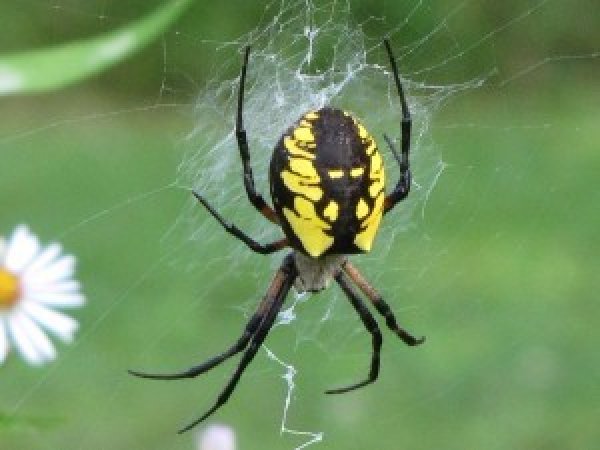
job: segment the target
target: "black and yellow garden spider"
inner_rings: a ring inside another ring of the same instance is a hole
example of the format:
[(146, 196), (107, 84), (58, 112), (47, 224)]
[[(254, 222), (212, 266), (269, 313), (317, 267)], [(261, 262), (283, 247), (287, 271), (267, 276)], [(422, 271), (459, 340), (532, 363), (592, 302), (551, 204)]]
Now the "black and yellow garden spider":
[(329, 107), (307, 112), (283, 134), (273, 152), (270, 167), (270, 190), (274, 208), (270, 207), (255, 187), (250, 161), (249, 148), (242, 120), (245, 79), (250, 49), (246, 47), (240, 79), (236, 128), (237, 141), (243, 166), (243, 179), (249, 201), (267, 219), (282, 228), (285, 237), (266, 245), (258, 243), (233, 224), (226, 221), (201, 194), (193, 192), (197, 199), (225, 229), (257, 253), (269, 254), (287, 247), (294, 249), (284, 259), (260, 304), (248, 322), (241, 337), (228, 350), (198, 365), (175, 374), (151, 374), (130, 370), (133, 375), (145, 378), (169, 380), (195, 377), (208, 371), (239, 352), (245, 350), (236, 370), (213, 406), (202, 416), (179, 431), (187, 431), (204, 420), (227, 402), (243, 373), (264, 341), (277, 316), (292, 285), (300, 292), (315, 292), (324, 289), (334, 279), (344, 292), (372, 337), (372, 356), (368, 378), (346, 387), (327, 390), (328, 394), (348, 392), (374, 382), (378, 378), (382, 337), (377, 323), (360, 297), (356, 287), (369, 299), (375, 308), (385, 319), (386, 325), (409, 346), (421, 344), (425, 339), (415, 337), (399, 326), (387, 303), (348, 260), (346, 255), (369, 252), (382, 217), (409, 194), (411, 181), (409, 160), (411, 125), (411, 118), (390, 44), (384, 40), (401, 104), (401, 152), (399, 156), (389, 136), (384, 137), (399, 166), (400, 177), (392, 192), (385, 195), (384, 163), (374, 139), (356, 119), (346, 112)]

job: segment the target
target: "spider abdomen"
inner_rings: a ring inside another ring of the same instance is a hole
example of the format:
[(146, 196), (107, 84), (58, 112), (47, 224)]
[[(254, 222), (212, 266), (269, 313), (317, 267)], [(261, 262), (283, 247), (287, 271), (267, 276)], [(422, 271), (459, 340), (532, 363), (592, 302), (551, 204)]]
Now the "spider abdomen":
[(270, 169), (270, 187), (275, 210), (291, 246), (314, 258), (330, 254), (347, 254), (369, 252), (383, 213), (385, 193), (385, 178), (383, 161), (373, 138), (357, 120), (344, 111), (327, 107), (306, 113), (282, 135), (273, 153)]

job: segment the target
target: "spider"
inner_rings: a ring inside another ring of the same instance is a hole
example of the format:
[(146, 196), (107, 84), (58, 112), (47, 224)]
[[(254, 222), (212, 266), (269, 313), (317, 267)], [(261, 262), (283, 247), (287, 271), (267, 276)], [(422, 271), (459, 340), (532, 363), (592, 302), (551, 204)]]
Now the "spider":
[(234, 224), (225, 220), (199, 192), (193, 192), (196, 198), (223, 227), (226, 231), (245, 243), (252, 250), (261, 254), (270, 254), (289, 246), (293, 250), (283, 260), (257, 309), (247, 323), (241, 336), (229, 349), (198, 365), (178, 373), (158, 374), (130, 371), (132, 375), (145, 378), (167, 380), (197, 377), (238, 353), (245, 351), (235, 371), (211, 408), (196, 420), (179, 430), (185, 432), (206, 419), (227, 402), (245, 370), (263, 343), (277, 316), (292, 285), (300, 292), (315, 292), (325, 289), (334, 279), (345, 294), (372, 338), (372, 354), (369, 374), (364, 380), (345, 387), (327, 390), (327, 394), (344, 393), (373, 383), (379, 374), (382, 337), (379, 327), (355, 288), (362, 292), (385, 319), (387, 325), (406, 345), (413, 346), (423, 343), (425, 338), (416, 338), (400, 326), (390, 308), (380, 295), (348, 260), (346, 255), (369, 252), (383, 216), (408, 195), (411, 183), (409, 159), (411, 126), (411, 118), (399, 76), (396, 62), (389, 41), (384, 40), (401, 105), (401, 152), (400, 156), (391, 140), (385, 133), (384, 138), (399, 166), (399, 180), (390, 194), (385, 195), (384, 165), (374, 139), (359, 121), (346, 112), (329, 107), (307, 112), (281, 136), (274, 150), (270, 165), (270, 191), (274, 207), (270, 207), (255, 187), (250, 161), (249, 146), (243, 124), (243, 98), (250, 48), (246, 47), (241, 71), (238, 98), (236, 136), (243, 167), (243, 180), (249, 201), (267, 220), (281, 227), (285, 238), (264, 245), (251, 238)]

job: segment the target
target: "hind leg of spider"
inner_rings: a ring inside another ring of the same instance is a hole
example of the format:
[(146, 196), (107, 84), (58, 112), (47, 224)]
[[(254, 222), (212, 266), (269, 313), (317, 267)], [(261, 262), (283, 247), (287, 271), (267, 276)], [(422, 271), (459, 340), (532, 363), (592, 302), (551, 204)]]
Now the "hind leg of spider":
[(189, 430), (206, 419), (227, 402), (233, 392), (243, 373), (254, 357), (264, 341), (275, 320), (292, 285), (297, 273), (294, 261), (292, 256), (288, 255), (275, 277), (269, 288), (265, 297), (266, 301), (265, 306), (266, 312), (259, 325), (248, 347), (244, 353), (235, 371), (227, 384), (223, 390), (219, 395), (214, 405), (203, 415), (186, 426), (179, 430), (179, 434)]
[(128, 370), (129, 374), (142, 378), (164, 380), (171, 380), (197, 377), (215, 367), (244, 349), (257, 329), (265, 313), (263, 303), (248, 322), (242, 335), (233, 346), (224, 352), (209, 359), (201, 364), (180, 372), (168, 374), (158, 374), (148, 373), (132, 370)]
[(370, 313), (368, 309), (354, 289), (351, 285), (349, 278), (341, 271), (335, 279), (346, 295), (352, 305), (355, 309), (364, 325), (372, 337), (372, 355), (370, 369), (368, 376), (365, 380), (345, 387), (327, 390), (326, 394), (336, 394), (343, 393), (360, 388), (374, 382), (378, 377), (380, 365), (380, 351), (382, 343), (382, 336), (376, 321)]
[(243, 177), (245, 189), (249, 200), (256, 209), (266, 218), (277, 225), (279, 221), (274, 211), (266, 202), (260, 193), (257, 192), (254, 181), (250, 159), (249, 147), (246, 132), (243, 125), (243, 102), (246, 74), (250, 50), (250, 47), (246, 47), (244, 55), (244, 60), (241, 71), (238, 95), (238, 101), (236, 127), (236, 138), (243, 166)]
[(385, 318), (387, 326), (405, 343), (410, 346), (415, 346), (421, 344), (425, 341), (425, 337), (418, 338), (414, 336), (398, 324), (395, 316), (388, 305), (381, 296), (349, 261), (345, 263), (343, 270), (367, 297), (372, 303), (378, 312)]
[(171, 380), (197, 377), (215, 367), (231, 357), (245, 349), (252, 337), (256, 332), (269, 309), (273, 300), (273, 296), (265, 295), (258, 307), (256, 311), (247, 323), (243, 333), (237, 341), (226, 351), (213, 357), (198, 365), (190, 368), (183, 371), (169, 374), (159, 374), (149, 373), (133, 370), (128, 370), (129, 374), (142, 378), (164, 380)]
[(258, 242), (246, 234), (234, 224), (226, 221), (204, 197), (200, 194), (194, 191), (192, 191), (194, 195), (197, 199), (221, 225), (229, 233), (243, 242), (252, 250), (260, 254), (269, 254), (280, 250), (288, 245), (287, 238), (283, 238), (277, 241), (265, 245)]

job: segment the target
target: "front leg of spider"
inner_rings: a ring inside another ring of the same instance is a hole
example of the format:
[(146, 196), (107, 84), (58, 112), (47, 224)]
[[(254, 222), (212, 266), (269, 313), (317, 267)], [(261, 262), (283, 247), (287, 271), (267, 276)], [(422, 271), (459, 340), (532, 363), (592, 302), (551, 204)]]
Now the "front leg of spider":
[(402, 113), (401, 126), (401, 154), (399, 155), (391, 139), (386, 134), (384, 137), (388, 146), (392, 152), (399, 166), (400, 172), (400, 177), (393, 191), (385, 198), (384, 207), (384, 214), (390, 210), (398, 203), (407, 197), (410, 191), (411, 178), (409, 154), (410, 150), (412, 120), (400, 78), (395, 57), (394, 56), (389, 41), (385, 38), (384, 43), (388, 56), (398, 94), (400, 100)]
[(278, 251), (287, 246), (287, 239), (283, 238), (277, 241), (264, 245), (251, 238), (234, 224), (226, 221), (204, 197), (194, 190), (193, 194), (196, 198), (209, 212), (219, 223), (226, 231), (243, 242), (252, 250), (260, 254), (269, 254)]
[(254, 207), (266, 218), (270, 221), (275, 224), (279, 223), (278, 217), (271, 207), (266, 202), (260, 193), (256, 189), (250, 159), (250, 154), (249, 145), (247, 139), (247, 134), (244, 128), (243, 121), (243, 105), (246, 76), (250, 51), (250, 47), (246, 46), (244, 54), (244, 59), (240, 75), (240, 80), (238, 94), (238, 101), (236, 123), (235, 133), (243, 169), (243, 176), (244, 186), (249, 200)]
[(386, 213), (394, 207), (398, 203), (406, 198), (410, 192), (412, 178), (408, 156), (408, 153), (402, 153), (402, 156), (399, 155), (392, 140), (391, 140), (387, 134), (384, 134), (384, 138), (400, 169), (400, 176), (398, 181), (391, 194), (386, 197), (384, 205), (384, 213)]

